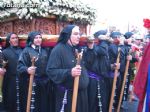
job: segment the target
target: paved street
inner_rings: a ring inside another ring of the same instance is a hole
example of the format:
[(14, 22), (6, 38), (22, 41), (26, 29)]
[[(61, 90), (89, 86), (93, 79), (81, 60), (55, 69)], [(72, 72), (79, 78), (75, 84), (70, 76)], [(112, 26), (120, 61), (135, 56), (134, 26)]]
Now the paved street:
[(133, 101), (131, 102), (127, 102), (127, 105), (128, 109), (121, 109), (121, 112), (137, 112), (138, 102), (139, 101)]
[(138, 101), (139, 102), (137, 97), (136, 96), (136, 100), (131, 102), (127, 101), (126, 106), (128, 109), (122, 109), (121, 112), (137, 112), (138, 105)]
[[(138, 103), (138, 99), (137, 101), (128, 102), (126, 103), (126, 107), (128, 107), (128, 109), (121, 109), (121, 111), (119, 112), (137, 112)], [(0, 109), (0, 112), (7, 112), (2, 110), (1, 109), (1, 108)], [(1, 104), (0, 102), (0, 107), (1, 107), (2, 107)]]

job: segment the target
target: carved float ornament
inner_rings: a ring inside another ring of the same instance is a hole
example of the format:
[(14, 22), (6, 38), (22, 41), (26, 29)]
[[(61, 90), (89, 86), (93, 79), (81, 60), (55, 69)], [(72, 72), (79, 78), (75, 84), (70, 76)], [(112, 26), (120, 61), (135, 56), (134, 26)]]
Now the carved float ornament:
[(0, 23), (0, 36), (6, 36), (8, 33), (13, 31), (13, 23), (12, 22), (9, 22), (5, 23)]
[(14, 21), (13, 22), (13, 31), (19, 35), (28, 34), (32, 29), (31, 30), (32, 21), (30, 20), (16, 20)]
[(37, 31), (39, 31), (43, 34), (49, 34), (47, 35), (52, 34), (54, 34), (52, 35), (56, 34), (56, 21), (54, 20), (49, 19), (45, 18), (41, 18), (39, 19), (35, 19), (35, 23), (34, 24), (35, 28), (33, 28)]
[[(16, 33), (19, 37), (20, 41), (19, 45), (22, 47), (25, 47), (27, 36), (29, 32), (34, 31), (40, 31), (43, 35), (42, 34), (43, 39), (43, 43), (42, 46), (47, 47), (52, 47), (56, 45), (58, 37), (63, 28), (67, 25), (71, 23), (69, 22), (63, 21), (59, 21), (55, 18), (47, 18), (37, 17), (39, 18), (35, 18), (31, 20), (20, 19), (22, 20), (15, 18), (17, 19), (13, 19), (10, 21), (6, 21), (2, 23), (0, 23), (0, 35), (2, 39), (2, 45), (5, 46), (5, 42), (6, 36), (8, 33), (12, 32)], [(80, 23), (74, 23), (80, 27), (80, 30), (81, 34), (86, 35), (86, 25), (78, 24)], [(80, 45), (85, 45), (86, 40), (87, 40), (86, 36), (82, 36), (80, 39)]]

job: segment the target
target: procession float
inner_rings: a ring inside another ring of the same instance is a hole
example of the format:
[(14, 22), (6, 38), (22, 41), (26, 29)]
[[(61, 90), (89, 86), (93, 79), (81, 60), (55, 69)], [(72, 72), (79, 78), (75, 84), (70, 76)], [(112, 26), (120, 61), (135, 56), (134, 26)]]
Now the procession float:
[(24, 47), (26, 42), (25, 43), (28, 33), (31, 31), (39, 31), (42, 33), (43, 41), (43, 46), (49, 47), (50, 46), (54, 46), (59, 36), (60, 31), (68, 24), (75, 24), (79, 26), (80, 28), (81, 34), (82, 34), (80, 43), (81, 45), (85, 43), (87, 35), (90, 31), (90, 27), (95, 21), (96, 16), (95, 14), (96, 10), (88, 5), (78, 0), (42, 0), (44, 1), (38, 0), (11, 0), (7, 1), (1, 0), (0, 3), (0, 13), (1, 11), (0, 20), (0, 36), (2, 40), (2, 46), (5, 46), (5, 41), (6, 35), (10, 32), (14, 32), (18, 34), (20, 41), (19, 45), (21, 46), (19, 47)]

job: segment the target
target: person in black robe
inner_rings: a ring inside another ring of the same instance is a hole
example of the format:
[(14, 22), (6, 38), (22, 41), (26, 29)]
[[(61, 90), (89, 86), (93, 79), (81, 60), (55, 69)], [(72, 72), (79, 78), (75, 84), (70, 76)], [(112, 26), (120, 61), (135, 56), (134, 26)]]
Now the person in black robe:
[(0, 107), (0, 111), (4, 111), (4, 109), (2, 99), (2, 85), (3, 81), (2, 81), (5, 73), (6, 71), (7, 70), (3, 67), (4, 63), (3, 65), (3, 60), (2, 49), (3, 51), (2, 44), (2, 39), (0, 37), (0, 90), (1, 94)]
[[(133, 41), (133, 39), (134, 33), (130, 32), (126, 32), (124, 35), (125, 39), (124, 45), (126, 57), (127, 57), (125, 61), (126, 64), (128, 58), (128, 60), (130, 60), (128, 71), (127, 77), (126, 80), (126, 84), (124, 90), (123, 98), (123, 102), (121, 107), (124, 109), (128, 109), (127, 100), (128, 102), (129, 92), (129, 87), (131, 79), (131, 77), (134, 73), (134, 71), (132, 69), (133, 62), (134, 63), (138, 61), (133, 55), (132, 47)], [(127, 56), (128, 55), (130, 56)]]
[[(109, 55), (111, 64), (112, 66), (115, 62), (116, 63), (117, 58), (118, 54), (118, 49), (120, 49), (120, 67), (118, 71), (117, 81), (116, 86), (116, 91), (115, 89), (116, 96), (114, 98), (115, 102), (114, 100), (114, 108), (116, 109), (118, 105), (120, 96), (121, 88), (122, 88), (122, 84), (124, 76), (125, 69), (126, 65), (126, 61), (127, 57), (126, 50), (124, 45), (124, 41), (125, 39), (123, 35), (119, 32), (112, 32), (110, 35), (110, 36), (113, 40), (113, 42), (109, 47)], [(115, 69), (112, 69), (112, 72), (115, 72)]]
[[(24, 49), (19, 59), (18, 65), (17, 68), (18, 71), (20, 76), (20, 88), (21, 106), (21, 112), (26, 112), (27, 99), (28, 93), (29, 80), (30, 74), (34, 74), (34, 78), (32, 87), (32, 91), (31, 106), (30, 111), (35, 112), (51, 112), (52, 110), (51, 111), (52, 106), (50, 102), (51, 88), (51, 87), (49, 84), (49, 80), (47, 75), (46, 74), (46, 69), (48, 57), (46, 50), (41, 47), (42, 41), (42, 37), (41, 33), (37, 31), (34, 31), (29, 33), (27, 41), (27, 45)], [(32, 66), (32, 62), (31, 61), (33, 57), (36, 57), (34, 66)]]
[(17, 69), (17, 63), (20, 55), (22, 51), (22, 49), (18, 46), (19, 44), (19, 40), (18, 36), (14, 33), (9, 33), (7, 36), (6, 40), (6, 44), (5, 48), (2, 52), (3, 58), (3, 60), (7, 61), (7, 64), (5, 68), (6, 68), (6, 72), (4, 76), (2, 87), (3, 105), (5, 110), (9, 112), (18, 112), (20, 111), (20, 107), (19, 92), (19, 79)]
[(85, 65), (87, 69), (89, 74), (90, 80), (88, 88), (89, 110), (89, 112), (108, 112), (109, 106), (110, 93), (111, 89), (111, 85), (109, 81), (109, 80), (111, 77), (111, 72), (110, 74), (111, 69), (109, 57), (108, 50), (110, 42), (109, 38), (107, 35), (107, 31), (103, 30), (101, 30), (94, 33), (94, 37), (99, 39), (100, 43), (99, 41), (98, 45), (94, 45), (92, 48), (92, 45), (88, 43), (88, 47), (84, 54), (84, 59)]
[(88, 77), (87, 72), (81, 61), (81, 65), (76, 65), (76, 62), (75, 47), (79, 42), (80, 36), (79, 27), (75, 25), (67, 25), (61, 32), (56, 46), (55, 46), (51, 52), (48, 62), (47, 69), (47, 73), (49, 77), (55, 84), (55, 100), (56, 98), (55, 106), (56, 112), (71, 112), (72, 99), (73, 91), (74, 77), (79, 76), (80, 76), (78, 94), (77, 99), (77, 103), (76, 112), (88, 112), (88, 104), (87, 89), (89, 80)]

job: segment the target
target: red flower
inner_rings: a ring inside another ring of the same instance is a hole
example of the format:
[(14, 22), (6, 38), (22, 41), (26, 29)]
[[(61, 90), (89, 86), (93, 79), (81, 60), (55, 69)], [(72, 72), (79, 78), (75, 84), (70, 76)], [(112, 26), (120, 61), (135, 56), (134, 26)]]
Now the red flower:
[(150, 28), (150, 19), (143, 19), (144, 25), (142, 25), (146, 28)]

